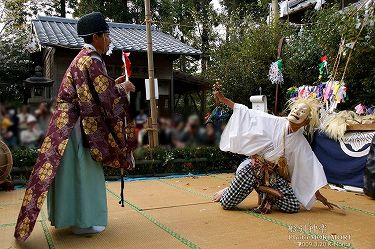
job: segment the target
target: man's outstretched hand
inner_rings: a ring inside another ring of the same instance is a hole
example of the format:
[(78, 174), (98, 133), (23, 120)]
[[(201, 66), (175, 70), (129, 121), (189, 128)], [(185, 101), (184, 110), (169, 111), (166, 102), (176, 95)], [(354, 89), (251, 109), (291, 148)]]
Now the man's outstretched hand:
[(335, 204), (328, 201), (327, 198), (325, 198), (318, 190), (315, 194), (316, 198), (326, 206), (330, 209), (332, 210), (333, 209), (336, 207), (336, 208), (341, 209), (338, 205)]
[(227, 188), (225, 188), (217, 192), (213, 195), (213, 202), (219, 202), (221, 198), (223, 193)]

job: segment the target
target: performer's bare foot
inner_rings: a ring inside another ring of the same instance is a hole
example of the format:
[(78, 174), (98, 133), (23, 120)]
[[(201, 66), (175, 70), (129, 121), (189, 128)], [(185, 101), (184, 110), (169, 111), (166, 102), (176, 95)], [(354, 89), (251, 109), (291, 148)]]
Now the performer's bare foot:
[(213, 195), (213, 202), (219, 202), (221, 198), (223, 193), (227, 188), (225, 188), (217, 192)]
[(271, 188), (265, 187), (261, 188), (264, 190), (271, 192), (267, 194), (266, 192), (259, 192), (258, 201), (259, 206), (255, 208), (251, 209), (252, 212), (262, 214), (270, 214), (272, 211), (273, 204), (274, 200), (274, 198), (279, 198), (274, 196), (276, 195), (278, 196), (282, 196), (282, 193), (279, 191)]
[(272, 204), (267, 200), (265, 200), (265, 202), (258, 206), (258, 207), (251, 210), (253, 212), (261, 214), (270, 214), (272, 211)]

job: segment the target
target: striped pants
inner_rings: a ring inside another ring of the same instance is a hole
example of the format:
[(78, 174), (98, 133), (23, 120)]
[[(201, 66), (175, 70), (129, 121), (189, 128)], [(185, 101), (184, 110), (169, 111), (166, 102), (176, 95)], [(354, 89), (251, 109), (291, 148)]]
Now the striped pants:
[[(251, 164), (251, 161), (247, 161), (249, 162), (244, 165), (240, 165), (243, 166), (237, 170), (235, 177), (228, 188), (224, 191), (220, 200), (221, 205), (225, 209), (231, 209), (235, 207), (247, 197), (254, 189), (258, 192), (260, 192), (257, 188), (257, 180), (255, 177), (255, 171)], [(294, 213), (298, 212), (300, 208), (300, 204), (295, 195), (291, 187), (287, 181), (277, 174), (276, 177), (276, 181), (269, 186), (279, 191), (283, 194), (283, 197), (275, 201), (274, 204), (280, 211), (288, 213)]]

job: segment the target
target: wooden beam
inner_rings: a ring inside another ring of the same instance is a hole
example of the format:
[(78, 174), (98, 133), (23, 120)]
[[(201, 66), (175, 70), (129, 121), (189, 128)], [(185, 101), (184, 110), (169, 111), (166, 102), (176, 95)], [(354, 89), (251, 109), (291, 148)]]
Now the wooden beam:
[(201, 111), (203, 116), (206, 112), (206, 90), (202, 90), (204, 91), (201, 91), (201, 97), (200, 95), (201, 103)]
[(152, 127), (151, 134), (152, 132), (152, 139), (153, 137), (152, 143), (150, 140), (150, 147), (154, 147), (158, 146), (158, 131), (157, 116), (158, 118), (157, 109), (154, 85), (154, 63), (153, 58), (152, 41), (152, 37), (151, 26), (152, 20), (150, 6), (150, 0), (144, 0), (145, 6), (145, 21), (146, 25), (147, 47), (148, 69), (149, 74), (150, 96), (151, 117)]
[(189, 98), (191, 98), (197, 112), (199, 113), (199, 110), (197, 105), (194, 99), (192, 94), (187, 95), (191, 97)]
[(172, 66), (172, 71), (170, 85), (170, 113), (174, 113), (175, 112), (174, 95), (174, 81), (173, 72), (173, 68)]
[(178, 105), (181, 95), (182, 94), (178, 94), (177, 101), (176, 99), (175, 107)]

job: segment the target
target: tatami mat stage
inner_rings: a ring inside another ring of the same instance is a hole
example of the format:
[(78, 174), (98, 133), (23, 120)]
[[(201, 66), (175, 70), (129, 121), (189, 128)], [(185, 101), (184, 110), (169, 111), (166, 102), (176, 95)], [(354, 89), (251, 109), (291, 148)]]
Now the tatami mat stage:
[(105, 231), (101, 234), (89, 236), (73, 236), (68, 229), (57, 230), (49, 225), (45, 204), (30, 239), (23, 243), (17, 243), (13, 237), (15, 223), (24, 193), (23, 189), (10, 192), (0, 192), (0, 249), (19, 248), (34, 248), (38, 249), (49, 248), (145, 248), (211, 248), (215, 249), (222, 248), (228, 249), (235, 248), (344, 248), (375, 248), (375, 201), (361, 195), (324, 189), (322, 192), (332, 201), (342, 206), (346, 214), (328, 210), (318, 202), (311, 211), (302, 210), (299, 214), (286, 214), (275, 211), (268, 215), (259, 215), (246, 210), (257, 205), (257, 196), (253, 193), (239, 206), (242, 210), (230, 211), (223, 210), (218, 203), (211, 202), (212, 194), (222, 188), (228, 186), (232, 177), (231, 173), (205, 176), (177, 178), (166, 178), (147, 180), (129, 181), (125, 182), (125, 194), (126, 204), (123, 209), (118, 203), (120, 186), (119, 182), (107, 182), (107, 196), (109, 212), (109, 224)]

